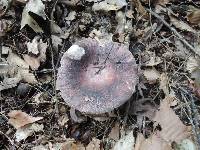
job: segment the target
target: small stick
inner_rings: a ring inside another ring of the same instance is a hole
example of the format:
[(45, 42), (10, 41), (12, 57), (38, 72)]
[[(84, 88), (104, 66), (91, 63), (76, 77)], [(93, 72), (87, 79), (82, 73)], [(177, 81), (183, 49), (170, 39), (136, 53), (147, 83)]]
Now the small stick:
[(177, 32), (175, 28), (170, 26), (170, 24), (168, 23), (161, 17), (156, 13), (149, 9), (145, 9), (155, 17), (161, 21), (162, 21), (162, 23), (172, 31), (179, 39), (179, 40), (183, 41), (181, 42), (184, 43), (188, 48), (189, 46), (190, 52), (191, 52), (199, 57), (200, 57), (200, 54), (197, 53), (194, 47), (187, 42), (179, 32)]

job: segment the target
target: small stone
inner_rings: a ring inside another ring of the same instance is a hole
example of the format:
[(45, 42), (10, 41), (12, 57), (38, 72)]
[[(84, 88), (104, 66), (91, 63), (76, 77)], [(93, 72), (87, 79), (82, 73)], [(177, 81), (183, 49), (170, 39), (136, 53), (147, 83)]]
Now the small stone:
[(77, 60), (81, 60), (81, 58), (85, 55), (85, 51), (84, 48), (80, 47), (77, 45), (73, 45), (67, 50), (66, 54), (67, 52), (67, 57), (71, 58), (69, 59)]

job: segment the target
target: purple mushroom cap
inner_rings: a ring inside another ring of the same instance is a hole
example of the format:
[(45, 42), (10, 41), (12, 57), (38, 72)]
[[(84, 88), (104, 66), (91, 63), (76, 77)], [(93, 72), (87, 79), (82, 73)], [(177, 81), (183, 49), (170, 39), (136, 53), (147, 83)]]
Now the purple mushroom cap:
[(61, 66), (58, 71), (57, 85), (57, 89), (61, 91), (61, 95), (62, 97), (68, 105), (84, 113), (91, 114), (98, 114), (108, 112), (118, 107), (126, 102), (132, 95), (135, 91), (135, 87), (138, 82), (137, 71), (137, 66), (134, 57), (125, 45), (113, 42), (108, 43), (101, 47), (98, 42), (93, 39), (87, 38), (77, 42), (73, 45), (77, 45), (85, 50), (85, 53), (81, 59), (77, 60), (71, 58), (70, 59), (66, 51), (61, 60)]

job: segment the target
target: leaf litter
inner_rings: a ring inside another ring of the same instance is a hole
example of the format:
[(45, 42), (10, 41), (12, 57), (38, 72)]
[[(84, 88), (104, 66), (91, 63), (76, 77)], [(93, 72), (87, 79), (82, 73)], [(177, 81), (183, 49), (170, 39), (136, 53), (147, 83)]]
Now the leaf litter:
[[(200, 3), (187, 0), (183, 3), (179, 1), (163, 0), (152, 1), (142, 0), (101, 0), (90, 0), (82, 1), (78, 0), (68, 1), (59, 0), (55, 2), (51, 1), (32, 0), (26, 1), (17, 0), (12, 3), (3, 0), (0, 4), (0, 43), (0, 90), (1, 94), (0, 133), (2, 137), (0, 141), (1, 147), (10, 149), (14, 146), (16, 148), (42, 150), (72, 149), (101, 150), (105, 149), (136, 150), (174, 150), (186, 149), (193, 150), (198, 148), (200, 142), (198, 133), (199, 129), (199, 109), (200, 87), (199, 38), (199, 7)], [(64, 102), (55, 86), (57, 70), (60, 65), (61, 56), (75, 42), (86, 37), (95, 38), (103, 47), (109, 41), (128, 45), (129, 49), (136, 59), (139, 78), (139, 82), (136, 92), (127, 103), (111, 112), (95, 116), (76, 112), (85, 118), (82, 122), (76, 122), (70, 115), (71, 108)], [(186, 95), (190, 95), (189, 101)]]

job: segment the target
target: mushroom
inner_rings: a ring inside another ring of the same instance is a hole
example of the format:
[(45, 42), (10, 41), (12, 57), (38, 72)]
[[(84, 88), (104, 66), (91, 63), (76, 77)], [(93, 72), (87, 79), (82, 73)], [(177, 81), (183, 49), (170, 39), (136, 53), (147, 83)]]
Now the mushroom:
[(66, 51), (61, 59), (61, 66), (58, 70), (57, 89), (61, 91), (61, 95), (65, 102), (71, 107), (83, 113), (90, 114), (99, 114), (111, 111), (125, 103), (132, 95), (135, 91), (135, 87), (138, 82), (137, 71), (137, 66), (134, 58), (127, 46), (115, 42), (111, 42), (104, 45), (105, 46), (100, 46), (96, 40), (89, 38), (85, 38), (73, 44), (68, 51)]

